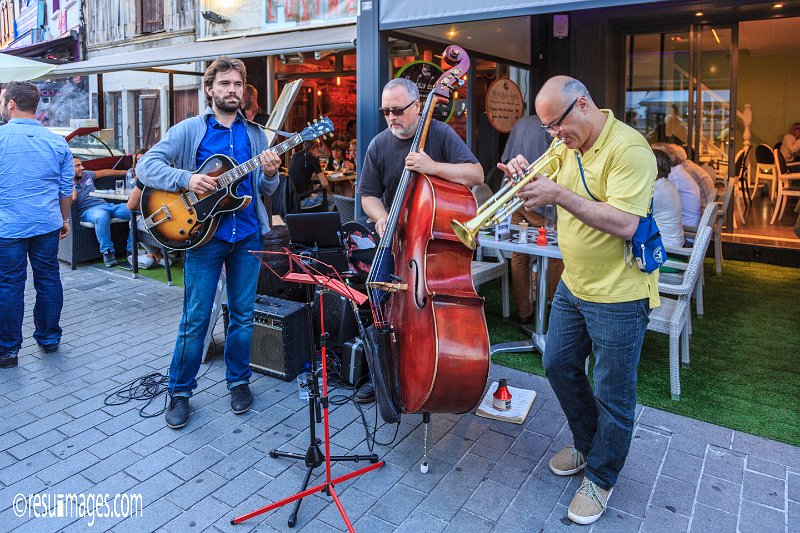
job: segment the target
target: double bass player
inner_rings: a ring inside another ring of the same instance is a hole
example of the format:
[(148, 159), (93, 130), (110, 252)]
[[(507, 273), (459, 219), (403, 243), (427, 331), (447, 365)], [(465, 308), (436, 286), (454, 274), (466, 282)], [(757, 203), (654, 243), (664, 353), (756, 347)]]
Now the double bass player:
[[(428, 136), (424, 151), (411, 153), (410, 149), (421, 119), (420, 95), (416, 83), (403, 78), (390, 80), (383, 88), (379, 112), (386, 118), (387, 128), (372, 139), (368, 147), (358, 184), (362, 208), (375, 223), (377, 233), (382, 237), (404, 168), (418, 173), (434, 175), (445, 180), (471, 187), (483, 183), (484, 175), (482, 167), (475, 156), (452, 128), (439, 121), (431, 120)], [(394, 270), (393, 261), (383, 261), (376, 277), (377, 281), (388, 281)], [(366, 384), (360, 389), (357, 400), (370, 401), (374, 394), (372, 384)]]

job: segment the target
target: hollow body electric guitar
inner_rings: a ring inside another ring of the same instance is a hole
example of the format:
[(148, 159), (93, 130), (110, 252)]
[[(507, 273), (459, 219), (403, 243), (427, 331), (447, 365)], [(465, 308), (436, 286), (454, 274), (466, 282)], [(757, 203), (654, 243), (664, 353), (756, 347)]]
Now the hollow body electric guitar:
[[(231, 157), (216, 153), (205, 160), (196, 173), (217, 177), (217, 189), (209, 193), (199, 194), (187, 190), (165, 191), (147, 186), (143, 189), (140, 208), (146, 227), (155, 240), (165, 247), (175, 250), (186, 250), (202, 246), (215, 234), (219, 221), (219, 215), (245, 208), (252, 200), (251, 196), (237, 196), (236, 189), (249, 173), (261, 166), (259, 155), (238, 166)], [(329, 118), (319, 118), (301, 132), (276, 145), (271, 151), (279, 155), (304, 142), (324, 136), (335, 129)]]

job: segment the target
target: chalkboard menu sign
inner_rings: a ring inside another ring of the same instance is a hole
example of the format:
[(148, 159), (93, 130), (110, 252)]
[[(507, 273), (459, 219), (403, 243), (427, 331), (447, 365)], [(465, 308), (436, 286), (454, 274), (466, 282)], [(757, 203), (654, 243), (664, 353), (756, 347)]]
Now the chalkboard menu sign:
[[(414, 61), (403, 66), (397, 73), (395, 78), (404, 78), (408, 79), (416, 84), (419, 90), (421, 107), (424, 108), (425, 102), (429, 93), (433, 90), (437, 81), (443, 73), (442, 69), (434, 63), (420, 60), (421, 61)], [(437, 104), (432, 117), (437, 120), (444, 122), (449, 121), (452, 115), (454, 107), (452, 94), (448, 104)]]

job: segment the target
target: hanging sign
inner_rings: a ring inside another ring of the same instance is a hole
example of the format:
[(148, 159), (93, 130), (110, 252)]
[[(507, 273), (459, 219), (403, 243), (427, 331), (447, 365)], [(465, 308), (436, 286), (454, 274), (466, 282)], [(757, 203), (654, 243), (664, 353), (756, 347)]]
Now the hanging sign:
[[(395, 78), (405, 78), (415, 83), (419, 89), (421, 106), (424, 107), (428, 94), (432, 91), (435, 86), (436, 82), (443, 73), (442, 69), (434, 63), (420, 60), (411, 62), (403, 66), (397, 73)], [(433, 114), (434, 119), (444, 122), (448, 122), (452, 116), (454, 109), (454, 103), (452, 97), (447, 104), (437, 104)]]
[(510, 132), (515, 122), (523, 116), (525, 108), (522, 94), (519, 88), (514, 82), (509, 79), (497, 79), (487, 89), (485, 107), (488, 118), (492, 126), (498, 131), (502, 133), (506, 133)]

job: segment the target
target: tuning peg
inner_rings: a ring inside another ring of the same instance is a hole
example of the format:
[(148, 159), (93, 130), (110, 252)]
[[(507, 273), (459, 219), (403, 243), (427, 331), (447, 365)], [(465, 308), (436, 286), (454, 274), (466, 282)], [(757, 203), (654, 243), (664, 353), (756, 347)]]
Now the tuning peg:
[(311, 123), (309, 122), (307, 122), (307, 126), (310, 127), (311, 127)]

